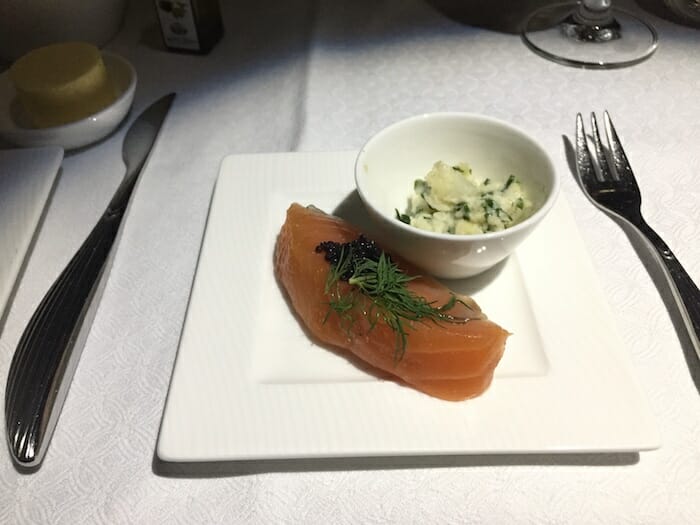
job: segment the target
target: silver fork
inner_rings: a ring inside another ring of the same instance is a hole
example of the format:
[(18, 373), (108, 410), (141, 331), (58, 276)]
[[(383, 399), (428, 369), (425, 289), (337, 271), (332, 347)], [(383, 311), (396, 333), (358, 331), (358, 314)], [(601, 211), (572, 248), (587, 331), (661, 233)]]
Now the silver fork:
[(631, 168), (607, 111), (603, 114), (607, 139), (609, 155), (614, 165), (614, 170), (610, 169), (598, 130), (595, 114), (591, 114), (591, 133), (600, 179), (596, 173), (586, 137), (581, 113), (577, 114), (576, 137), (576, 164), (578, 177), (582, 188), (592, 202), (602, 209), (611, 213), (630, 224), (647, 242), (665, 274), (696, 353), (700, 359), (700, 291), (665, 242), (646, 222), (641, 213), (641, 194)]

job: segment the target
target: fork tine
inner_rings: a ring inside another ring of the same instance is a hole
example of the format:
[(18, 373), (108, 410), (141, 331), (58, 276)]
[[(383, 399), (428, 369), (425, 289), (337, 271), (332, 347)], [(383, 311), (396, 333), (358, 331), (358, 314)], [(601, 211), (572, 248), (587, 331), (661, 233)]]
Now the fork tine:
[(587, 194), (589, 189), (596, 189), (600, 184), (595, 172), (591, 159), (590, 153), (587, 142), (582, 117), (578, 112), (576, 120), (576, 165), (578, 177), (582, 187)]
[(621, 144), (608, 112), (607, 109), (604, 113), (604, 123), (609, 146), (616, 171), (619, 179), (625, 181), (634, 180), (634, 176), (630, 165)]
[(602, 144), (595, 115), (595, 113), (591, 113), (592, 138), (595, 148), (597, 160), (601, 178), (604, 181), (609, 181), (614, 179), (614, 176), (610, 169), (605, 151)]

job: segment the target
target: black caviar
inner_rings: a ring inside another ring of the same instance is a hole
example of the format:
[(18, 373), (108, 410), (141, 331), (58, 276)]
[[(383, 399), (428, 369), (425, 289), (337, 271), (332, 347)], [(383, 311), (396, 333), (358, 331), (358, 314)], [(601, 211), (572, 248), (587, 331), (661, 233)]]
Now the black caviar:
[(325, 241), (320, 243), (314, 250), (318, 253), (325, 253), (325, 260), (332, 265), (337, 265), (342, 251), (350, 255), (352, 264), (348, 265), (348, 270), (341, 275), (340, 279), (346, 281), (353, 275), (354, 269), (357, 263), (364, 259), (369, 259), (375, 261), (379, 260), (382, 250), (378, 247), (374, 241), (367, 238), (361, 234), (358, 238), (347, 243), (340, 243), (333, 241)]

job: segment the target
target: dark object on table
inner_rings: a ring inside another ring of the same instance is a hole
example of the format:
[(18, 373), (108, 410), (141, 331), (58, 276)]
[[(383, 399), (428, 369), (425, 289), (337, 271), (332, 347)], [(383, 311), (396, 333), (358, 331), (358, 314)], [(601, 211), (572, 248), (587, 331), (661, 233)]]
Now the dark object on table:
[[(519, 33), (524, 19), (537, 8), (554, 3), (550, 0), (493, 0), (486, 2), (482, 0), (427, 0), (430, 4), (445, 15), (454, 20), (464, 24), (500, 32), (515, 34)], [(548, 26), (544, 23), (543, 28)]]
[(164, 44), (169, 50), (207, 54), (223, 35), (223, 25), (218, 0), (155, 0), (155, 4)]
[(661, 18), (683, 25), (695, 28), (700, 28), (700, 1), (696, 0), (635, 0), (640, 8)]

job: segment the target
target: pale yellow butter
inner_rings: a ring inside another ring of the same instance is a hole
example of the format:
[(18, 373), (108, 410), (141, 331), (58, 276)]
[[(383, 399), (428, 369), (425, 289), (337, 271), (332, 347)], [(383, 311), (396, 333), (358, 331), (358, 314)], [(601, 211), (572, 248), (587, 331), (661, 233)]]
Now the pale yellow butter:
[(94, 45), (78, 42), (70, 42), (50, 45), (33, 50), (19, 59), (11, 66), (9, 74), (17, 92), (19, 100), (34, 126), (41, 128), (56, 126), (79, 120), (98, 112), (112, 103), (116, 97), (116, 90), (110, 80), (99, 50)]

